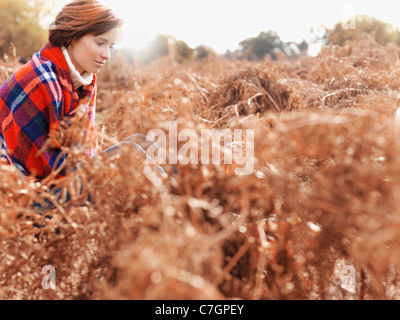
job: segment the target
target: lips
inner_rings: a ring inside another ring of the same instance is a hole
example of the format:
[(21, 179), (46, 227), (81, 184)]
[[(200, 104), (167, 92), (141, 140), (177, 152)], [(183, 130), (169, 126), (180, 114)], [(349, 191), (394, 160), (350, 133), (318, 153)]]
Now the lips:
[(93, 61), (100, 67), (102, 67), (104, 64), (104, 62)]

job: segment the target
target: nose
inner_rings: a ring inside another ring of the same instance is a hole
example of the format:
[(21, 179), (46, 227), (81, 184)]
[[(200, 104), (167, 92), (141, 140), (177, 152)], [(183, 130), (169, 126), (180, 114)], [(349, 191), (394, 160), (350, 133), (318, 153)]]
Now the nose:
[(101, 54), (102, 59), (107, 60), (105, 61), (110, 60), (111, 56), (111, 54), (110, 47), (109, 49), (107, 45), (102, 51)]

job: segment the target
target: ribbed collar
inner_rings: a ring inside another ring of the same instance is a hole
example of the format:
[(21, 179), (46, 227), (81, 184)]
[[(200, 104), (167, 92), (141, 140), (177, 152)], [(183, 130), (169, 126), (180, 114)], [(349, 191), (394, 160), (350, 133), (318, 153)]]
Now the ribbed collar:
[(66, 61), (68, 65), (73, 84), (75, 84), (74, 85), (76, 91), (79, 87), (88, 85), (92, 83), (93, 77), (93, 73), (89, 73), (85, 72), (81, 75), (76, 69), (71, 60), (67, 50), (65, 47), (61, 47), (62, 51), (64, 55)]

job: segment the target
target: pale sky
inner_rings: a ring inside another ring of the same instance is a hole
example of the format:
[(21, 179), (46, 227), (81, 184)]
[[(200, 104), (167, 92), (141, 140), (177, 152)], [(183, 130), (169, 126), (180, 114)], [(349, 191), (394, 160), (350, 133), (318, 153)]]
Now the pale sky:
[[(400, 26), (400, 1), (390, 0), (305, 0), (301, 1), (291, 0), (140, 0), (100, 0), (124, 20), (124, 34), (119, 46), (130, 46), (136, 50), (140, 50), (159, 33), (173, 35), (176, 39), (185, 41), (189, 46), (193, 48), (201, 44), (211, 47), (219, 53), (224, 53), (228, 49), (232, 51), (237, 49), (239, 42), (248, 38), (257, 36), (261, 31), (276, 30), (282, 41), (291, 41), (300, 42), (308, 37), (311, 27), (317, 28), (322, 24), (330, 28), (339, 22), (346, 21), (355, 14), (363, 14), (370, 15), (396, 26)], [(72, 0), (57, 0), (59, 4), (58, 10)]]

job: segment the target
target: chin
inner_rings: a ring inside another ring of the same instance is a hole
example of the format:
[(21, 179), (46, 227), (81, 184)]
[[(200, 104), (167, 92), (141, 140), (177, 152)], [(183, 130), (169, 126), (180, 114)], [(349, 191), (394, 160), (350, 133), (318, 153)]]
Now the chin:
[(96, 69), (89, 69), (85, 72), (91, 73), (94, 73), (95, 74), (100, 71), (100, 68)]

